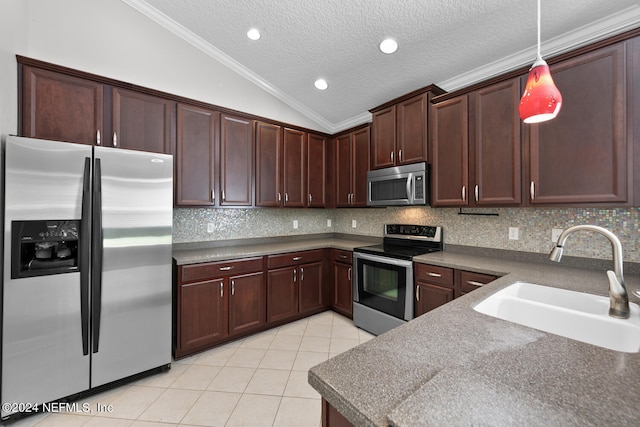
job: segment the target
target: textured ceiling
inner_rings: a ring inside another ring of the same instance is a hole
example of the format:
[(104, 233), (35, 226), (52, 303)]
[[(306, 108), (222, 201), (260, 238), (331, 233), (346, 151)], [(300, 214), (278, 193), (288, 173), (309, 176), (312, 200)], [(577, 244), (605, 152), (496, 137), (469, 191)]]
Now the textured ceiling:
[[(368, 120), (368, 110), (396, 97), (433, 83), (447, 90), (453, 90), (479, 80), (532, 62), (535, 58), (536, 28), (536, 0), (202, 0), (122, 0), (128, 4), (190, 41), (228, 65), (330, 131), (337, 131)], [(543, 56), (557, 53), (580, 44), (640, 26), (640, 1), (634, 0), (542, 0), (542, 28)], [(400, 49), (393, 55), (382, 54), (377, 46), (384, 37), (392, 37), (398, 41)], [(247, 29), (257, 27), (262, 33), (261, 39), (253, 43), (246, 36)], [(315, 89), (313, 82), (319, 77), (325, 78), (330, 86), (325, 92)]]

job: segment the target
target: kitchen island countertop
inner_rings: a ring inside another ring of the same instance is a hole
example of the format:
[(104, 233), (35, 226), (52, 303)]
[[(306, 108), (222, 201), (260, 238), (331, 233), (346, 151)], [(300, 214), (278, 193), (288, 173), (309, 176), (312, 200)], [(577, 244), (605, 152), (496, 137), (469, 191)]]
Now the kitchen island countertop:
[[(584, 269), (548, 262), (530, 262), (444, 251), (413, 258), (418, 262), (491, 274), (502, 275), (497, 280), (312, 368), (309, 372), (309, 383), (333, 406), (355, 425), (394, 426), (486, 425), (637, 425), (640, 421), (640, 354), (616, 352), (494, 318), (474, 311), (473, 307), (488, 296), (516, 281), (522, 281), (608, 296), (608, 283), (605, 271)], [(625, 275), (628, 292), (640, 286), (640, 275)], [(630, 301), (638, 303), (638, 299), (630, 294)]]

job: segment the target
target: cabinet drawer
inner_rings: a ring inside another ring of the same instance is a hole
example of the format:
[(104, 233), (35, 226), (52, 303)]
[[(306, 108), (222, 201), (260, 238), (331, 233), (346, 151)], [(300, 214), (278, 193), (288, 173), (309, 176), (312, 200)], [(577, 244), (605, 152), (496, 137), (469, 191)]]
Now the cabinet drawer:
[(453, 287), (454, 285), (454, 270), (450, 268), (417, 263), (415, 265), (415, 280), (421, 281)]
[(348, 264), (352, 264), (352, 251), (343, 250), (337, 249), (333, 249), (333, 255), (332, 253), (333, 259), (334, 261)]
[(242, 274), (261, 271), (263, 267), (263, 261), (262, 257), (244, 259), (187, 265), (181, 266), (181, 282), (185, 283), (193, 281), (231, 275)]
[(460, 271), (460, 291), (463, 293), (467, 293), (473, 291), (481, 286), (490, 282), (497, 279), (497, 277), (492, 275), (485, 274), (466, 271)]
[(268, 255), (268, 269), (278, 268), (286, 266), (299, 265), (314, 262), (322, 261), (324, 249), (317, 250), (313, 250), (300, 252), (293, 252), (275, 255)]

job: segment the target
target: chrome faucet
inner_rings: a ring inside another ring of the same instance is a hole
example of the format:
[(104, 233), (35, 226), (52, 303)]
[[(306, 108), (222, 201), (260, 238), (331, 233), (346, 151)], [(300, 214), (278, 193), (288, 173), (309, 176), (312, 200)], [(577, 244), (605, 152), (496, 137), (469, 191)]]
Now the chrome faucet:
[(610, 302), (609, 315), (613, 317), (625, 319), (630, 317), (629, 303), (623, 276), (622, 246), (620, 240), (610, 231), (602, 227), (591, 225), (577, 225), (568, 228), (563, 231), (558, 238), (556, 245), (549, 254), (548, 258), (553, 261), (559, 262), (563, 254), (563, 250), (567, 237), (572, 233), (579, 230), (594, 231), (606, 237), (611, 243), (613, 254), (614, 271), (608, 270), (607, 274), (609, 281), (609, 290)]

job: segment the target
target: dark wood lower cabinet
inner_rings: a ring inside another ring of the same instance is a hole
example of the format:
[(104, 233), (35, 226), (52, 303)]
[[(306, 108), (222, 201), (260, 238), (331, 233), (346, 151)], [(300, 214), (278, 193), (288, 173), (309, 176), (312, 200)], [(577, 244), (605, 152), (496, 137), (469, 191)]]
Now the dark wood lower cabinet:
[(323, 305), (323, 280), (324, 276), (323, 274), (324, 262), (315, 262), (317, 263), (307, 264), (299, 267), (300, 274), (299, 289), (299, 312), (303, 314), (317, 309), (321, 309)]
[(224, 285), (223, 278), (185, 284), (180, 286), (181, 314), (179, 334), (179, 348), (185, 350), (204, 347), (215, 343), (228, 335), (227, 324), (227, 305), (224, 296)]
[(339, 313), (352, 318), (353, 314), (353, 296), (352, 273), (352, 252), (338, 249), (332, 249), (333, 269), (333, 281), (334, 285), (333, 294), (333, 303), (332, 308)]
[(414, 317), (417, 317), (480, 287), (485, 284), (497, 279), (497, 276), (432, 265), (417, 263), (414, 267), (415, 286)]
[(353, 427), (353, 424), (339, 412), (323, 398), (322, 401), (322, 427)]
[(287, 267), (270, 271), (268, 272), (267, 287), (267, 322), (274, 322), (293, 317), (298, 314), (298, 295), (297, 276), (297, 267)]
[(263, 257), (248, 259), (177, 266), (177, 272), (174, 356), (180, 358), (257, 330), (265, 326), (266, 291), (263, 269)]

